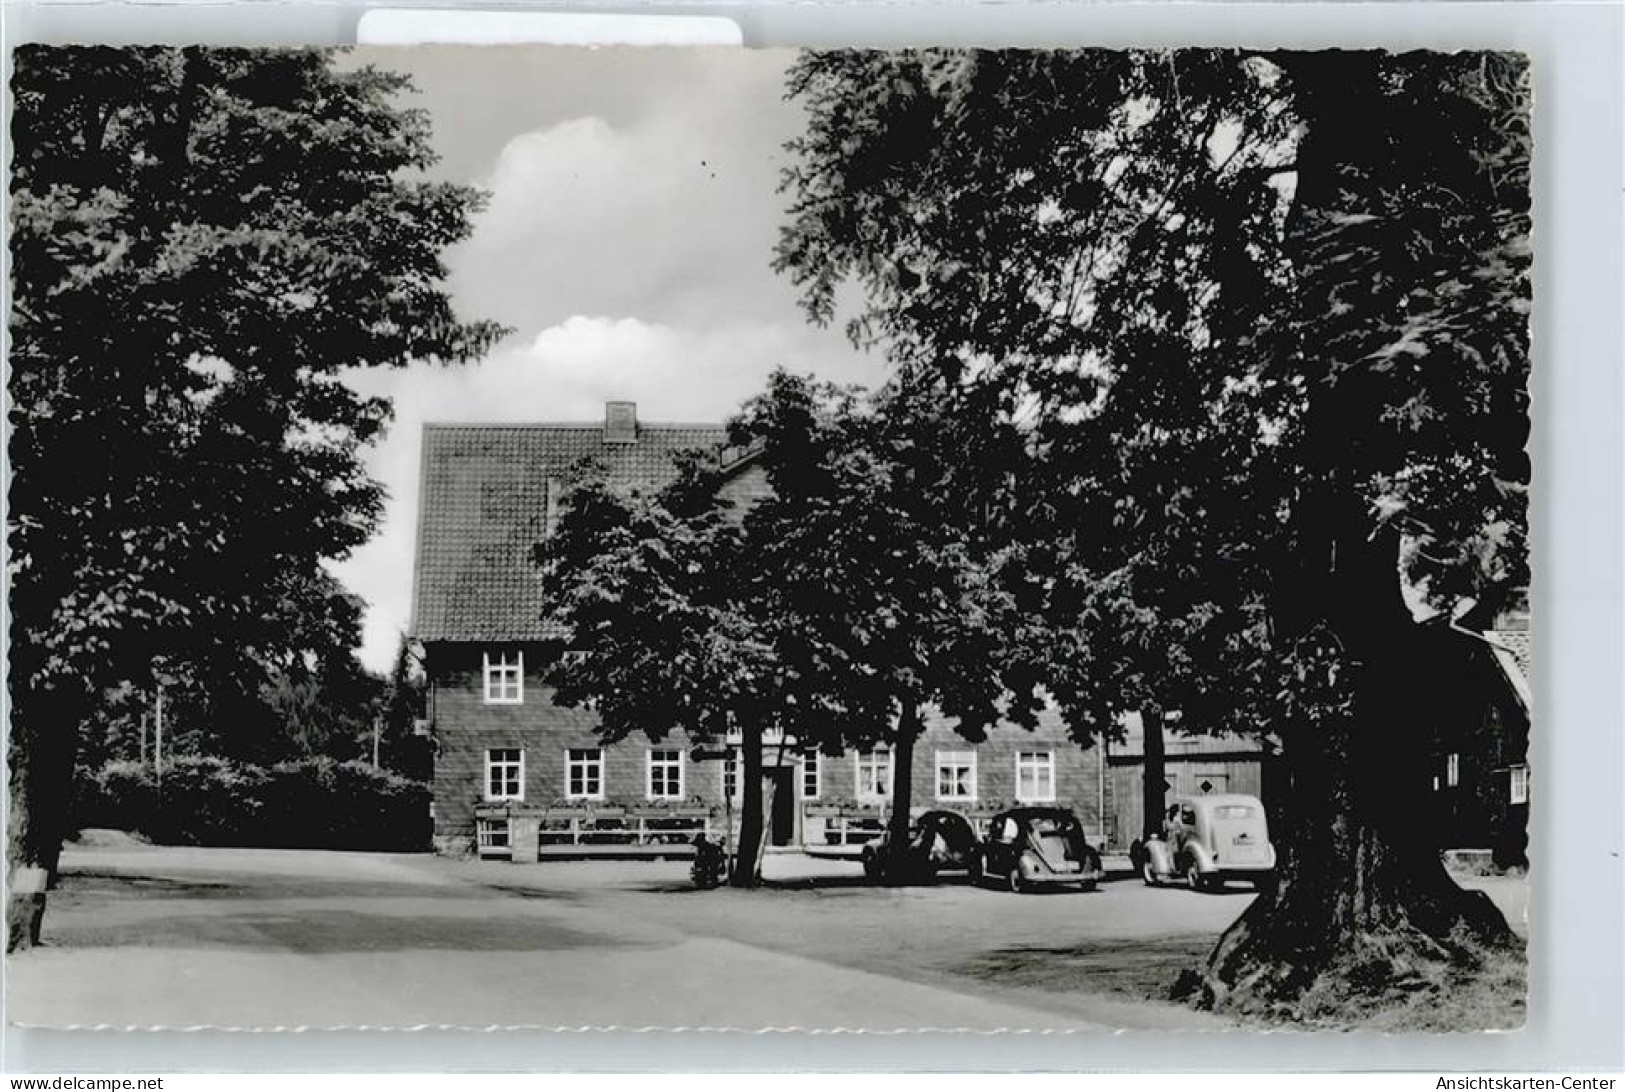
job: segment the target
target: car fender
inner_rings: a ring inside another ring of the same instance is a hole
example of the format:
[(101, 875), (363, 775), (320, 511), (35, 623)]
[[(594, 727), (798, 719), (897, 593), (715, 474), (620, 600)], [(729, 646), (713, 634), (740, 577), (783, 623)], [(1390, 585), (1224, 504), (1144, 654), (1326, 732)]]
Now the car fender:
[(1216, 867), (1211, 851), (1201, 843), (1195, 841), (1186, 844), (1185, 851), (1189, 860), (1193, 861), (1200, 872), (1205, 873), (1215, 871)]
[(1153, 839), (1146, 842), (1143, 847), (1143, 851), (1151, 867), (1152, 871), (1158, 875), (1172, 875), (1174, 871), (1174, 862), (1172, 852), (1168, 843), (1160, 839)]

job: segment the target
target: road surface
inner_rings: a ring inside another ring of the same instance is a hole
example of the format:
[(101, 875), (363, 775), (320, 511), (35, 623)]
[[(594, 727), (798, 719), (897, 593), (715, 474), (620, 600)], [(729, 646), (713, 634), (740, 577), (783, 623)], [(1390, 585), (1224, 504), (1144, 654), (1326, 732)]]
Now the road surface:
[[(42, 947), (7, 961), (8, 1020), (51, 1027), (372, 1028), (435, 1027), (1058, 1030), (1224, 1027), (1217, 1019), (1153, 999), (1248, 904), (1249, 892), (1207, 895), (1118, 881), (1095, 893), (1018, 896), (956, 884), (900, 889), (865, 887), (854, 864), (773, 855), (765, 866), (772, 885), (755, 892), (691, 890), (683, 862), (582, 862), (518, 865), (403, 855), (132, 846), (67, 850), (62, 888), (52, 895)], [(1503, 881), (1488, 888), (1516, 923), (1521, 923), (1525, 885)]]

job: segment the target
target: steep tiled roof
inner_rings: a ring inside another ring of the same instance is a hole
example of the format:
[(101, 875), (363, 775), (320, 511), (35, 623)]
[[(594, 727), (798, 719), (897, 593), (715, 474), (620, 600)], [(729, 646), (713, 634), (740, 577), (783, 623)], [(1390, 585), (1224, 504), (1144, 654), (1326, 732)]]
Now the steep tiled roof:
[(635, 443), (605, 443), (603, 426), (596, 424), (426, 425), (423, 434), (418, 536), (414, 596), (413, 635), (422, 641), (522, 641), (555, 636), (542, 628), (540, 591), (531, 554), (547, 516), (550, 488), (557, 490), (573, 464), (589, 456), (604, 466), (613, 483), (634, 491), (657, 488), (673, 477), (674, 456), (681, 451), (722, 445), (725, 434), (720, 426), (639, 423)]

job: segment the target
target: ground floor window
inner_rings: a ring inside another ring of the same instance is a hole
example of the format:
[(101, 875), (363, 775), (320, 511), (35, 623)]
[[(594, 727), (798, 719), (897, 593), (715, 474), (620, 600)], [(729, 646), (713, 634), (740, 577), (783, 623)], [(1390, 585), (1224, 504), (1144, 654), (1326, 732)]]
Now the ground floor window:
[(683, 795), (683, 766), (681, 749), (651, 749), (648, 753), (647, 797), (652, 800), (668, 799), (681, 799)]
[(977, 795), (976, 774), (976, 753), (972, 751), (937, 751), (936, 756), (936, 795), (938, 800), (955, 800), (964, 801), (975, 800)]
[(1019, 801), (1026, 802), (1053, 801), (1055, 797), (1055, 771), (1053, 751), (1021, 751), (1016, 756), (1016, 796)]
[(1529, 791), (1529, 769), (1527, 765), (1519, 765), (1509, 768), (1509, 804), (1527, 804)]
[(594, 799), (603, 799), (603, 777), (604, 759), (601, 747), (567, 750), (566, 793), (567, 798)]
[(722, 772), (722, 791), (726, 800), (736, 803), (741, 801), (741, 786), (740, 769), (742, 756), (739, 748), (734, 747), (729, 749), (723, 761)]
[(487, 800), (523, 800), (523, 749), (487, 749), (486, 754), (485, 796)]
[(1445, 772), (1445, 786), (1454, 787), (1459, 785), (1460, 777), (1460, 757), (1458, 753), (1451, 753), (1446, 757)]
[(856, 753), (856, 794), (859, 800), (877, 800), (889, 798), (892, 790), (892, 755), (888, 750)]
[(816, 752), (803, 757), (801, 771), (801, 795), (804, 800), (815, 800), (819, 797), (821, 789), (820, 782), (820, 756)]

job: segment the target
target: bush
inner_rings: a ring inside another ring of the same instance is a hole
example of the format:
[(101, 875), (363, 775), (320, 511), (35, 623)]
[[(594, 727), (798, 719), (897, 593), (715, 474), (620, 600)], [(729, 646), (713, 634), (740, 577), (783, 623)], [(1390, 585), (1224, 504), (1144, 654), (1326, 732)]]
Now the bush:
[(179, 844), (403, 851), (426, 850), (431, 839), (428, 786), (358, 763), (319, 758), (281, 764), (270, 769), (211, 757), (183, 757), (166, 763), (161, 787), (150, 769), (133, 762), (111, 762), (97, 773), (77, 816), (82, 825), (138, 831), (158, 843)]

